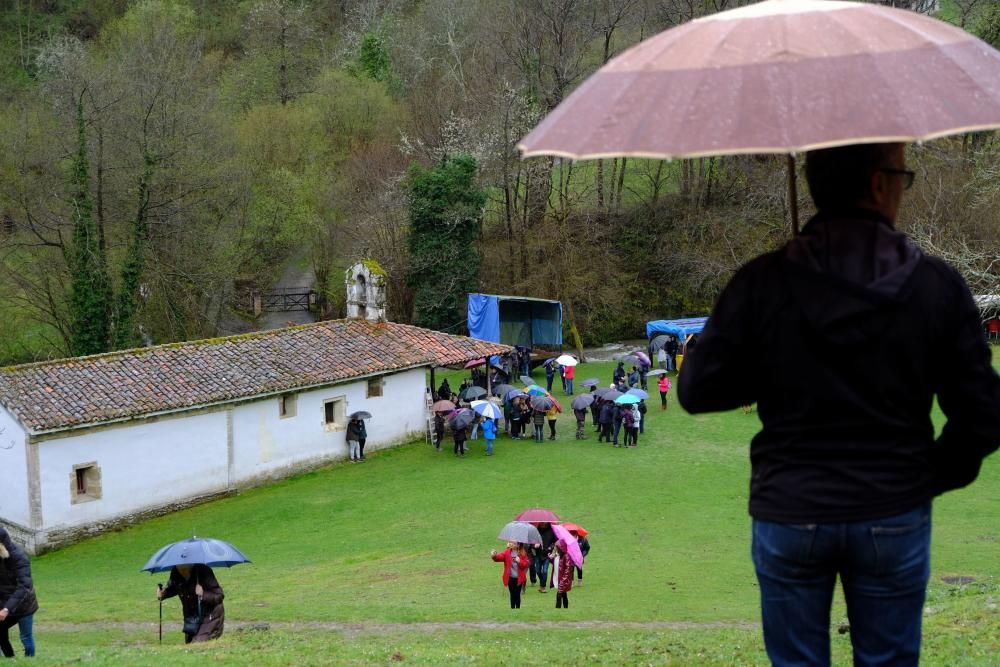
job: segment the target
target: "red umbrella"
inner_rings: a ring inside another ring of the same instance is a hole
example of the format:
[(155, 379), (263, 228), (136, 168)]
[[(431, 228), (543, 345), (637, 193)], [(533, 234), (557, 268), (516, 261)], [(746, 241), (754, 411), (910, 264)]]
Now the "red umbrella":
[(542, 508), (531, 508), (523, 511), (515, 517), (515, 520), (527, 522), (539, 522), (558, 523), (560, 520), (556, 514), (550, 510)]
[(575, 532), (581, 537), (586, 537), (590, 532), (577, 524), (569, 522), (565, 522), (560, 524), (563, 528), (572, 533)]
[(479, 359), (468, 362), (464, 365), (464, 369), (468, 369), (483, 365), (486, 363), (486, 359)]
[[(523, 157), (550, 155), (579, 159), (625, 156), (675, 158), (747, 153), (796, 153), (818, 148), (861, 143), (922, 141), (946, 135), (1000, 127), (1000, 52), (957, 27), (917, 13), (878, 5), (830, 0), (772, 0), (700, 18), (653, 36), (610, 61), (578, 87), (519, 144)], [(794, 171), (789, 171), (790, 187), (794, 192)]]

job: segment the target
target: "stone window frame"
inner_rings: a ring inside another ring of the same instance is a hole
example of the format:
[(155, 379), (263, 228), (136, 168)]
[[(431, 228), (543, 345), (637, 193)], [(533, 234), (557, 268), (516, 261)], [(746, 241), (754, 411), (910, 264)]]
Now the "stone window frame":
[[(366, 397), (369, 398), (384, 397), (385, 379), (383, 376), (374, 376), (368, 378), (366, 384)], [(376, 388), (376, 392), (372, 390)]]
[(279, 418), (284, 419), (289, 419), (297, 416), (297, 400), (298, 394), (291, 393), (289, 394), (284, 394), (279, 397)]
[(101, 470), (96, 461), (72, 465), (72, 471), (69, 476), (70, 486), (71, 504), (78, 504), (102, 499), (102, 491)]
[[(347, 400), (345, 395), (342, 395), (323, 400), (323, 428), (327, 431), (339, 431), (346, 430), (347, 420)], [(332, 421), (328, 420), (332, 413)], [(332, 409), (327, 407), (333, 405)]]

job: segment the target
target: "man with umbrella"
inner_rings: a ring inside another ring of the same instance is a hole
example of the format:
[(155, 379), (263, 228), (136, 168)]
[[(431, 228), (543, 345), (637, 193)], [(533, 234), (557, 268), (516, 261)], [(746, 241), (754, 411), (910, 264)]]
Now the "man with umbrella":
[[(763, 430), (753, 438), (750, 513), (753, 518), (753, 557), (761, 592), (763, 627), (768, 654), (776, 664), (821, 664), (829, 662), (829, 614), (836, 578), (840, 576), (847, 605), (856, 664), (918, 664), (925, 590), (930, 573), (931, 498), (974, 481), (983, 459), (1000, 444), (1000, 378), (992, 368), (974, 300), (960, 275), (941, 259), (927, 256), (894, 226), (903, 192), (912, 182), (914, 173), (906, 168), (902, 143), (845, 146), (808, 152), (806, 174), (818, 212), (797, 239), (743, 267), (724, 290), (694, 352), (688, 354), (679, 381), (679, 401), (691, 413), (725, 410), (758, 401)], [(936, 442), (929, 414), (935, 393), (948, 420)], [(766, 346), (772, 351), (766, 372), (754, 351)]]

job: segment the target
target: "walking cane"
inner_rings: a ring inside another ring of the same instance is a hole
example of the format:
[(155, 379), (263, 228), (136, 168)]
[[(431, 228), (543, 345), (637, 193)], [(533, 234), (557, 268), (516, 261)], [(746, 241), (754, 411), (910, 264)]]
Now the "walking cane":
[(158, 589), (161, 594), (159, 598), (159, 643), (162, 644), (162, 620), (163, 616), (162, 607), (163, 602), (162, 597), (163, 585), (158, 583)]

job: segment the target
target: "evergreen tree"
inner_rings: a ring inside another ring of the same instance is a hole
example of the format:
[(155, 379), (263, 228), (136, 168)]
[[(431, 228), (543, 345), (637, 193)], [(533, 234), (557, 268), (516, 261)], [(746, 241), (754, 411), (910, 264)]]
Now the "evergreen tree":
[(70, 311), (70, 338), (71, 350), (74, 355), (87, 355), (108, 351), (112, 298), (105, 253), (100, 244), (97, 226), (94, 217), (94, 203), (91, 195), (86, 133), (81, 94), (77, 104), (78, 142), (78, 152), (72, 163), (71, 182), (72, 196), (70, 201), (74, 223), (71, 245), (67, 248), (67, 262), (71, 277)]
[(426, 170), (415, 164), (410, 170), (408, 188), (410, 227), (408, 241), (411, 256), (408, 283), (414, 291), (415, 322), (420, 326), (441, 330), (453, 330), (463, 321), (467, 292), (478, 290), (480, 263), (478, 244), (486, 195), (476, 186), (477, 163), (469, 154), (446, 158), (434, 168)]

